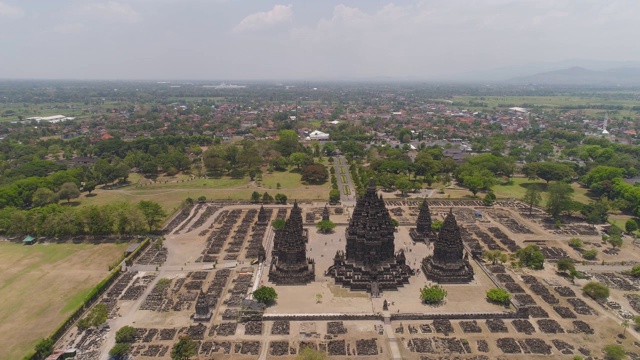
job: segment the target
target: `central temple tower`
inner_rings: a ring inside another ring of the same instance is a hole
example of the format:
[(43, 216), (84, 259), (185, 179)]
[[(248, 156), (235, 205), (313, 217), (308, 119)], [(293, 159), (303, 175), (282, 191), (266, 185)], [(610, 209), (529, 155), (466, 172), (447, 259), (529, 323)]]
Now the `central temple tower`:
[(364, 290), (377, 297), (382, 290), (396, 290), (400, 286), (409, 282), (409, 278), (414, 272), (405, 262), (405, 256), (402, 250), (395, 254), (394, 245), (394, 235), (395, 229), (388, 211), (382, 198), (377, 196), (375, 184), (372, 178), (364, 196), (358, 199), (351, 219), (345, 233), (346, 241), (346, 248), (344, 252), (338, 251), (334, 258), (334, 264), (327, 270), (326, 274), (334, 278), (337, 283), (352, 290)]

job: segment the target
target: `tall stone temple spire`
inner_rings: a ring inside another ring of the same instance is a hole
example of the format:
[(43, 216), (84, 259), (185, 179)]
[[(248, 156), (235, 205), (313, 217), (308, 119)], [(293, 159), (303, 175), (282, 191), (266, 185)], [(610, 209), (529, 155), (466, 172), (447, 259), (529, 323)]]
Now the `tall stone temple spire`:
[(460, 229), (454, 216), (451, 209), (444, 222), (437, 239), (434, 244), (434, 249), (433, 256), (426, 257), (422, 262), (422, 268), (427, 279), (435, 281), (439, 283), (467, 283), (473, 280), (474, 271), (468, 260), (468, 254), (465, 254)]
[(269, 281), (281, 285), (303, 285), (315, 280), (315, 264), (314, 260), (306, 257), (306, 245), (307, 239), (302, 227), (302, 212), (296, 201), (287, 220), (283, 229), (275, 231), (274, 246), (272, 253), (272, 261), (269, 273)]
[(400, 286), (407, 283), (414, 271), (405, 262), (404, 251), (394, 252), (394, 235), (395, 229), (388, 211), (382, 198), (377, 196), (375, 182), (371, 179), (364, 195), (357, 200), (350, 223), (345, 232), (346, 242), (345, 252), (338, 251), (334, 258), (334, 264), (327, 270), (326, 274), (334, 278), (337, 283), (352, 290), (361, 290), (366, 291), (377, 297), (382, 290), (396, 290)]
[(419, 210), (419, 214), (416, 223), (416, 227), (410, 229), (410, 235), (413, 241), (418, 242), (423, 242), (428, 243), (429, 240), (435, 240), (435, 234), (431, 227), (432, 223), (431, 215), (429, 207), (426, 199), (424, 199), (421, 205)]

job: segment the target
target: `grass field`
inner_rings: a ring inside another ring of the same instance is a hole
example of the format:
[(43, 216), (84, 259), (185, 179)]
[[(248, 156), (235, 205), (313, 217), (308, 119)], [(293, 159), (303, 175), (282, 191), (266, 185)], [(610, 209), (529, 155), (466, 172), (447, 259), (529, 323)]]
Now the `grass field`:
[(93, 286), (108, 275), (108, 266), (120, 256), (126, 248), (127, 244), (104, 244), (100, 245), (80, 244), (40, 244), (29, 246), (5, 242), (0, 245), (0, 315), (0, 359), (21, 359), (32, 350), (39, 340), (46, 337), (74, 310), (78, 307)]
[[(544, 206), (546, 199), (545, 193), (548, 185), (542, 180), (530, 180), (526, 178), (512, 178), (512, 184), (508, 185), (495, 185), (492, 189), (498, 199), (507, 199), (511, 198), (518, 199), (522, 199), (526, 191), (529, 186), (537, 186), (542, 192), (542, 201), (541, 206)], [(570, 184), (574, 188), (573, 199), (578, 202), (587, 203), (592, 200), (588, 194), (588, 190), (575, 183)], [(450, 195), (451, 198), (472, 198), (472, 193), (466, 189), (446, 189), (445, 196)], [(478, 193), (478, 198), (484, 197), (484, 193)], [(432, 188), (436, 189), (440, 187), (435, 184)]]
[[(165, 210), (169, 214), (173, 213), (188, 196), (194, 199), (203, 196), (210, 200), (214, 199), (221, 200), (249, 200), (254, 190), (260, 193), (269, 192), (273, 197), (277, 193), (284, 193), (289, 199), (324, 200), (328, 199), (329, 185), (302, 185), (300, 173), (280, 172), (275, 172), (271, 174), (264, 174), (261, 186), (252, 183), (248, 178), (240, 179), (223, 178), (219, 179), (199, 179), (175, 183), (176, 179), (184, 179), (180, 177), (165, 179), (171, 182), (164, 184), (151, 184), (143, 186), (135, 186), (142, 181), (138, 174), (131, 174), (130, 179), (132, 185), (113, 190), (96, 189), (90, 197), (83, 195), (77, 200), (81, 206), (86, 205), (103, 205), (120, 201), (125, 201), (136, 203), (142, 200), (151, 200), (159, 203)], [(278, 182), (282, 188), (277, 189)]]

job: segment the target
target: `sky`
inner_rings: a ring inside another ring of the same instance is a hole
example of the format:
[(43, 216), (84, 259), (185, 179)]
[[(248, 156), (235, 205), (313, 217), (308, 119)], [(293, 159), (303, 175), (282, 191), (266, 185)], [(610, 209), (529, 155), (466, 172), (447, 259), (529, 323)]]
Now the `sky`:
[(554, 62), (572, 59), (640, 61), (637, 35), (640, 31), (640, 0), (401, 0), (393, 2), (378, 0), (112, 0), (0, 0), (0, 79), (164, 79), (243, 80), (290, 79), (302, 80), (407, 79), (422, 80), (443, 79), (464, 73), (536, 62)]

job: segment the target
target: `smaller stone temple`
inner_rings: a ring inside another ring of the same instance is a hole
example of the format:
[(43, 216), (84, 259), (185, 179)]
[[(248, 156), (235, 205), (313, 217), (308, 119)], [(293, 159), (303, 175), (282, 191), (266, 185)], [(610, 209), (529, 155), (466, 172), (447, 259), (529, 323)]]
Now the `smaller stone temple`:
[(195, 313), (192, 317), (194, 321), (201, 322), (206, 322), (210, 320), (212, 316), (212, 312), (205, 294), (201, 289), (196, 302)]
[(330, 213), (328, 208), (326, 204), (325, 206), (322, 213), (322, 221), (330, 221)]
[(315, 264), (314, 260), (306, 257), (306, 249), (307, 235), (302, 226), (302, 212), (296, 201), (286, 222), (284, 228), (276, 231), (274, 239), (274, 247), (272, 251), (272, 260), (269, 272), (269, 281), (279, 285), (304, 285), (315, 280)]
[(419, 214), (416, 223), (416, 227), (410, 229), (410, 236), (414, 242), (422, 242), (427, 243), (436, 240), (435, 232), (433, 230), (431, 226), (432, 222), (430, 210), (426, 199), (424, 199), (421, 205), (419, 210)]
[(258, 217), (257, 224), (262, 225), (268, 225), (269, 219), (269, 214), (265, 211), (264, 206), (261, 205), (261, 206), (258, 213)]
[(468, 283), (473, 280), (474, 272), (469, 260), (468, 254), (465, 253), (459, 226), (451, 210), (446, 217), (437, 239), (434, 243), (434, 254), (425, 258), (422, 262), (422, 268), (427, 279), (440, 283)]

